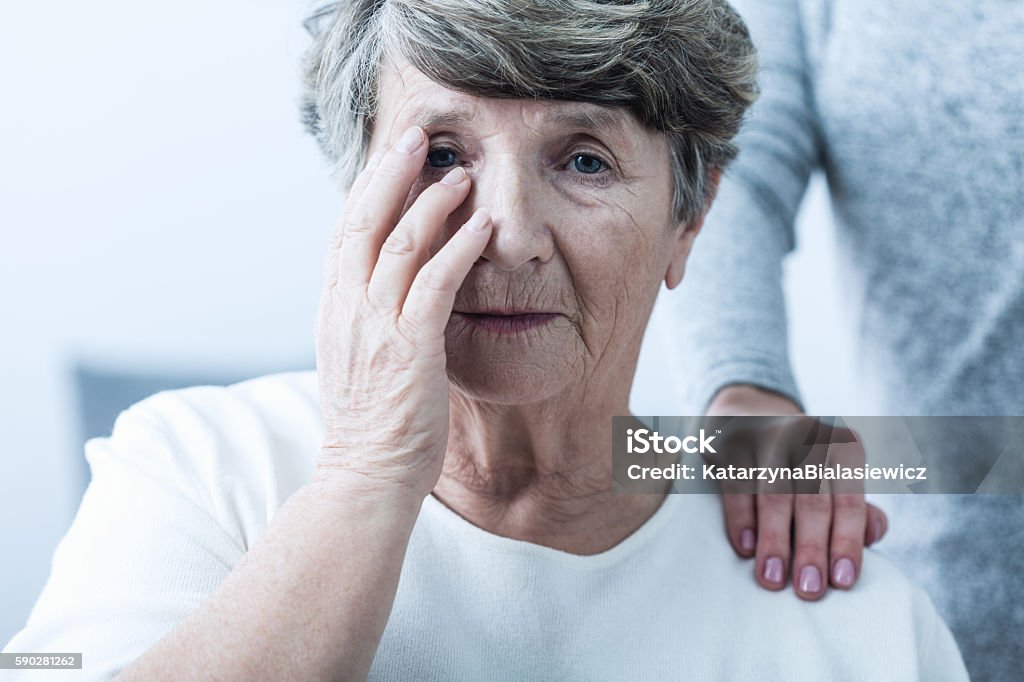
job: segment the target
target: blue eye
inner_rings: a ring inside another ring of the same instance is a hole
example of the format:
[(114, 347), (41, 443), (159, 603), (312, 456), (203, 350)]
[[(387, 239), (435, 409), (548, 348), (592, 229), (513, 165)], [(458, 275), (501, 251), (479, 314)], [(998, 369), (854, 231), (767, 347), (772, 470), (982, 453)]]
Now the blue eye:
[(440, 168), (454, 165), (457, 159), (456, 153), (453, 150), (445, 148), (438, 148), (429, 151), (426, 159), (429, 166)]
[(572, 163), (575, 169), (581, 173), (586, 174), (596, 174), (603, 170), (605, 166), (604, 162), (600, 159), (594, 156), (586, 154), (578, 154), (574, 156)]

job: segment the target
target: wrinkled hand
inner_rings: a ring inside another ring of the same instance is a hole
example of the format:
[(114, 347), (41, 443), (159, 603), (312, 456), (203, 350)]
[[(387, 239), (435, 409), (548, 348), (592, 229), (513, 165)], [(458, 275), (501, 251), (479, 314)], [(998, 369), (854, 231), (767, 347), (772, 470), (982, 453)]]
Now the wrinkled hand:
[(490, 239), (491, 223), (486, 211), (480, 209), (431, 257), (431, 247), (440, 235), (449, 216), (467, 197), (471, 182), (461, 166), (424, 190), (403, 214), (409, 192), (422, 171), (428, 147), (423, 130), (414, 126), (393, 146), (374, 155), (354, 183), (333, 236), (325, 268), (324, 287), (316, 323), (316, 355), (321, 404), (325, 429), (323, 446), (317, 461), (317, 477), (360, 476), (375, 485), (405, 486), (425, 497), (434, 487), (440, 475), (448, 436), (448, 389), (444, 334), (454, 303), (455, 294)]
[[(790, 492), (757, 493), (727, 493), (722, 495), (728, 537), (737, 554), (745, 558), (756, 557), (755, 578), (762, 587), (775, 590), (782, 589), (791, 575), (795, 593), (805, 600), (815, 600), (824, 595), (828, 586), (843, 589), (850, 589), (859, 577), (863, 548), (881, 539), (887, 528), (887, 517), (878, 507), (866, 503), (863, 492), (839, 492), (831, 494), (794, 494)], [(783, 396), (749, 386), (731, 386), (721, 390), (708, 408), (708, 415), (803, 415), (798, 407)], [(754, 464), (767, 467), (778, 463), (777, 458), (784, 449), (778, 445), (790, 438), (785, 433), (774, 439), (759, 438), (756, 450), (750, 453)], [(855, 458), (860, 444), (856, 445), (844, 456)]]

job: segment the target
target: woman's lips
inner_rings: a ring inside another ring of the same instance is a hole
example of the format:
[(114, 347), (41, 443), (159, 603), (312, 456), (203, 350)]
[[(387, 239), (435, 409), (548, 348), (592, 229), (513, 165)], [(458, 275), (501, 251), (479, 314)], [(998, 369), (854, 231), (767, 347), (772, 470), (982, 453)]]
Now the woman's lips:
[(558, 313), (540, 313), (536, 312), (524, 313), (480, 313), (456, 312), (455, 315), (460, 315), (470, 324), (478, 328), (500, 334), (516, 334), (531, 329), (539, 328), (551, 322), (554, 318), (558, 317)]

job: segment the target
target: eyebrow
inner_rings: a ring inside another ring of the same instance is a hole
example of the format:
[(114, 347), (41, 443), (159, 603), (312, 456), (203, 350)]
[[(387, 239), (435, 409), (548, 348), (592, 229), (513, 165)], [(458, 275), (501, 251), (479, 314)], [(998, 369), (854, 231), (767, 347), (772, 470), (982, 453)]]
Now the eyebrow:
[(414, 123), (420, 127), (425, 129), (431, 127), (446, 125), (456, 125), (469, 123), (472, 119), (471, 114), (467, 111), (447, 111), (421, 110), (414, 115)]
[(622, 133), (624, 124), (621, 114), (605, 108), (596, 108), (592, 109), (569, 112), (562, 112), (555, 115), (552, 120), (554, 123), (570, 127), (601, 132)]
[[(613, 135), (621, 140), (624, 136), (624, 123), (622, 114), (611, 109), (594, 107), (586, 110), (562, 111), (552, 116), (549, 120), (552, 124)], [(442, 111), (426, 109), (420, 109), (413, 114), (414, 123), (424, 129), (432, 127), (448, 125), (461, 125), (471, 123), (473, 116), (469, 110)]]

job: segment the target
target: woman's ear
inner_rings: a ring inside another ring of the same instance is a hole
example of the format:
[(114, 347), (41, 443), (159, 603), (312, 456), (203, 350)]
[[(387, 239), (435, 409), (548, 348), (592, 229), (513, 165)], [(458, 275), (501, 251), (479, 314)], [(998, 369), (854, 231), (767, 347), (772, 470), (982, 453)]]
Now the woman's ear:
[(710, 208), (717, 192), (722, 173), (722, 168), (714, 168), (709, 171), (710, 192), (707, 201), (701, 214), (688, 224), (677, 226), (672, 256), (665, 275), (665, 284), (670, 289), (674, 289), (682, 281), (685, 270), (685, 265), (696, 237), (702, 228), (706, 214)]

